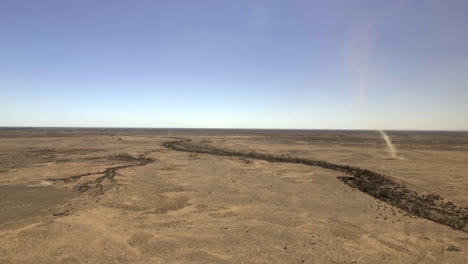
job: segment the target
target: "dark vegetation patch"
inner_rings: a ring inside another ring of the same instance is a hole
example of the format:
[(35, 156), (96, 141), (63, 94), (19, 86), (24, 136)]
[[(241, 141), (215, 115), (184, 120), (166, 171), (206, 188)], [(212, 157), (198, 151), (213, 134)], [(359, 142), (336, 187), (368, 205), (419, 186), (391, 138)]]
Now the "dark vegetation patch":
[(98, 177), (93, 180), (80, 183), (76, 184), (73, 188), (76, 192), (82, 193), (86, 192), (91, 189), (95, 190), (97, 194), (104, 194), (104, 187), (102, 182), (107, 179), (113, 182), (118, 170), (138, 166), (143, 166), (148, 164), (154, 162), (154, 159), (146, 157), (142, 155), (135, 157), (128, 154), (117, 154), (119, 155), (108, 156), (109, 159), (114, 160), (119, 162), (123, 162), (130, 163), (125, 165), (117, 166), (108, 168), (103, 171), (96, 172), (92, 173), (88, 173), (76, 175), (64, 178), (48, 179), (46, 180), (51, 181), (60, 181), (66, 183), (71, 183), (77, 181), (83, 177), (93, 175), (103, 175)]
[(70, 215), (70, 212), (67, 208), (66, 210), (56, 213), (53, 214), (53, 216), (66, 216)]
[(49, 154), (54, 154), (58, 155), (62, 154), (79, 155), (85, 155), (85, 154), (97, 152), (104, 151), (104, 149), (55, 149), (45, 148), (43, 149), (36, 149), (28, 152), (30, 155), (35, 156), (41, 156)]
[(72, 155), (83, 156), (91, 153), (103, 151), (103, 149), (58, 149), (42, 148), (40, 149), (31, 149), (19, 152), (9, 153), (4, 153), (0, 154), (0, 172), (6, 172), (11, 169), (24, 168), (36, 164), (51, 162), (68, 162), (73, 160), (69, 157)]
[(350, 186), (405, 211), (411, 215), (414, 215), (467, 232), (468, 214), (468, 208), (464, 208), (457, 206), (451, 202), (447, 202), (441, 197), (437, 195), (420, 195), (416, 192), (408, 189), (405, 185), (400, 184), (392, 180), (388, 177), (384, 175), (367, 169), (346, 165), (341, 165), (319, 160), (313, 160), (282, 155), (276, 155), (260, 153), (253, 151), (237, 151), (217, 148), (204, 143), (202, 144), (194, 144), (188, 139), (180, 139), (180, 140), (164, 142), (161, 144), (166, 148), (178, 151), (242, 158), (263, 160), (273, 162), (294, 163), (320, 167), (345, 173), (347, 175), (339, 178)]
[(251, 164), (252, 162), (253, 161), (247, 158), (241, 157), (242, 158), (238, 158), (246, 164)]
[(448, 251), (455, 252), (460, 252), (461, 250), (460, 248), (453, 245), (450, 245), (445, 248), (447, 252)]

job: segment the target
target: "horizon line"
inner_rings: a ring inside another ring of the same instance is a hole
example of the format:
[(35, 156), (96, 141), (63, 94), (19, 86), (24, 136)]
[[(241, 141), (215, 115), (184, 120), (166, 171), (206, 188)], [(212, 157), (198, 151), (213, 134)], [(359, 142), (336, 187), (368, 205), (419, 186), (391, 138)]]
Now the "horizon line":
[(145, 129), (152, 130), (150, 129), (172, 130), (170, 129), (177, 130), (272, 130), (295, 131), (311, 131), (315, 130), (318, 131), (322, 130), (331, 131), (381, 131), (379, 130), (388, 131), (402, 131), (413, 132), (411, 131), (420, 132), (468, 132), (468, 130), (460, 130), (448, 129), (444, 130), (438, 129), (369, 129), (359, 128), (355, 129), (341, 128), (280, 128), (234, 128), (212, 127), (198, 127), (194, 128), (184, 127), (118, 127), (106, 126), (102, 127), (94, 126), (32, 126), (0, 126), (0, 129), (66, 129)]

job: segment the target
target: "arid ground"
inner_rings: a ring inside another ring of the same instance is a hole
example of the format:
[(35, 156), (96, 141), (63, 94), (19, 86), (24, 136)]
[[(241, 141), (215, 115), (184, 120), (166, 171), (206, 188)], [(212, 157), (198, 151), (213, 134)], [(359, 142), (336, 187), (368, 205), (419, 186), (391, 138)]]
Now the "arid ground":
[[(378, 131), (310, 131), (241, 130), (93, 129), (30, 129), (2, 128), (0, 132), (0, 263), (294, 263), (468, 263), (468, 237), (466, 212), (468, 208), (468, 132), (388, 132), (398, 151), (399, 159), (390, 159), (385, 144)], [(343, 169), (332, 169), (307, 164), (310, 160), (350, 166)], [(352, 171), (351, 180), (343, 180), (347, 171)], [(373, 186), (374, 173), (378, 176), (377, 187)]]

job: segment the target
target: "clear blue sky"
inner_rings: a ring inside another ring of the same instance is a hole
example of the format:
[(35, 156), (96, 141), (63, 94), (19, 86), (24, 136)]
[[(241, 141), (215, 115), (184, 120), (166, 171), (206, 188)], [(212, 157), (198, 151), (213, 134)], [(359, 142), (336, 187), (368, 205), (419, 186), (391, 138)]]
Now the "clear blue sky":
[(1, 0), (0, 5), (0, 126), (83, 126), (112, 127), (181, 127), (342, 129), (417, 129), (468, 130), (468, 0), (443, 0), (295, 1), (216, 0), (208, 1), (164, 1), (82, 0), (78, 1), (48, 0)]

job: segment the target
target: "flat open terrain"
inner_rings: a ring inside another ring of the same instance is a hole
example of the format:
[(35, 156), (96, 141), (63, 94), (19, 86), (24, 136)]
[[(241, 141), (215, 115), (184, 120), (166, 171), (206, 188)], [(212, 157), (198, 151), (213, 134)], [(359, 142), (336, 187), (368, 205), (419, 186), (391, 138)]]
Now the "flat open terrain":
[(468, 132), (389, 132), (401, 158), (390, 159), (384, 142), (378, 131), (297, 131), (251, 130), (75, 129), (24, 129), (0, 128), (0, 263), (266, 263), (468, 263), (468, 234), (465, 229), (458, 230), (408, 213), (352, 187), (339, 179), (345, 173), (315, 166), (233, 156), (223, 156), (173, 150), (165, 147), (164, 142), (189, 139), (195, 144), (240, 152), (254, 151), (261, 154), (283, 155), (359, 167), (383, 174), (391, 180), (423, 195), (432, 194), (440, 196), (465, 210), (468, 206)]

